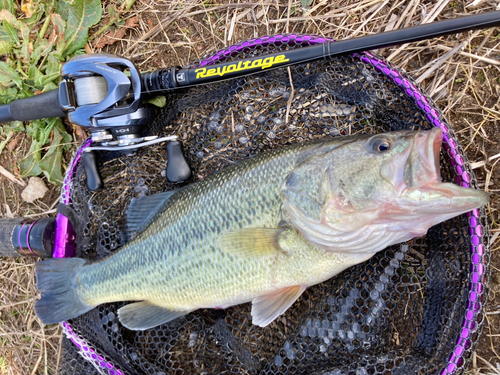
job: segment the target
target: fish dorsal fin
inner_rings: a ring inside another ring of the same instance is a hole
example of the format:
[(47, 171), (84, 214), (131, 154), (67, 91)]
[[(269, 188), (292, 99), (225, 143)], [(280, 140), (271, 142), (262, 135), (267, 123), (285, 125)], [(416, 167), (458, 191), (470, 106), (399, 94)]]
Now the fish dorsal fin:
[(244, 228), (224, 233), (219, 239), (219, 245), (222, 250), (229, 254), (242, 258), (248, 258), (266, 256), (273, 256), (284, 252), (279, 244), (279, 239), (284, 230), (283, 228)]
[(191, 311), (184, 311), (170, 310), (170, 309), (155, 305), (148, 301), (143, 301), (141, 302), (131, 303), (119, 309), (118, 314), (119, 319), (123, 326), (131, 330), (146, 330), (168, 322), (187, 314)]
[(253, 324), (263, 327), (267, 326), (275, 319), (286, 311), (299, 297), (306, 289), (306, 285), (296, 285), (277, 290), (273, 292), (257, 297), (252, 301), (252, 308), (251, 312)]
[(136, 237), (140, 233), (154, 220), (165, 204), (179, 189), (156, 194), (140, 198), (133, 198), (126, 212), (127, 227), (126, 232), (126, 241), (130, 240)]

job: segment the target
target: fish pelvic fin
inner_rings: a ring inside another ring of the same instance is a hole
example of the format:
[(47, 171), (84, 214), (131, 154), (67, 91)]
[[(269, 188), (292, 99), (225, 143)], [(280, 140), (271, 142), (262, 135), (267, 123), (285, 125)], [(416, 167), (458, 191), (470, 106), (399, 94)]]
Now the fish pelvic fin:
[(36, 264), (36, 269), (37, 287), (41, 293), (41, 299), (35, 302), (35, 311), (37, 315), (44, 324), (52, 324), (61, 322), (78, 316), (90, 310), (95, 306), (90, 305), (83, 301), (78, 292), (79, 285), (76, 275), (79, 270), (87, 262), (83, 259), (77, 258), (66, 259), (60, 258), (51, 258)]
[(251, 312), (252, 318), (252, 323), (259, 326), (264, 327), (268, 325), (280, 315), (284, 313), (299, 297), (306, 290), (307, 286), (303, 285), (296, 285), (277, 290), (273, 292), (257, 297), (252, 301), (252, 308)]
[(226, 232), (219, 239), (219, 245), (222, 250), (227, 253), (242, 258), (249, 258), (265, 256), (274, 256), (284, 252), (284, 251), (279, 244), (280, 237), (285, 230), (282, 228), (245, 228), (237, 230)]
[(143, 301), (141, 302), (132, 303), (123, 307), (118, 310), (118, 316), (120, 321), (123, 326), (131, 330), (146, 330), (168, 322), (192, 312), (190, 310), (178, 311), (155, 305), (148, 301)]

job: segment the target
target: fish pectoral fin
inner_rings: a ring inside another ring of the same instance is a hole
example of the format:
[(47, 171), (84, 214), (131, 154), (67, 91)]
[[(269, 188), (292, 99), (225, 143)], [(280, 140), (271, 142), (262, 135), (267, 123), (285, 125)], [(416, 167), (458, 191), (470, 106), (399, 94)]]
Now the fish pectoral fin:
[(126, 222), (127, 226), (126, 231), (126, 241), (132, 239), (145, 229), (156, 217), (166, 203), (179, 189), (156, 194), (136, 199), (138, 198), (133, 198), (126, 212)]
[(119, 309), (118, 314), (119, 319), (123, 326), (131, 330), (146, 330), (168, 322), (191, 312), (185, 310), (183, 311), (173, 310), (163, 307), (155, 305), (148, 301), (143, 301), (129, 304)]
[(271, 293), (259, 296), (252, 301), (252, 308), (251, 312), (253, 324), (263, 327), (267, 326), (275, 319), (286, 311), (299, 297), (303, 293), (307, 287), (304, 285), (298, 285), (277, 290)]
[(248, 258), (266, 256), (273, 256), (284, 252), (279, 243), (279, 238), (285, 230), (282, 228), (246, 228), (224, 233), (219, 239), (219, 245), (222, 250), (227, 253), (242, 258)]

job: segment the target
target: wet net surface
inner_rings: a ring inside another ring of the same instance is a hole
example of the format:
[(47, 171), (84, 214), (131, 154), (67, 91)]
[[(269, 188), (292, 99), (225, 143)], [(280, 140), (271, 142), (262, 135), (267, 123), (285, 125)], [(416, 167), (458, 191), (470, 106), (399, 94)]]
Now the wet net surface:
[[(484, 213), (477, 209), (473, 215), (463, 215), (431, 228), (427, 236), (387, 248), (366, 262), (351, 268), (324, 283), (311, 287), (281, 316), (265, 328), (251, 325), (250, 303), (222, 310), (200, 310), (153, 329), (135, 332), (127, 330), (118, 322), (117, 311), (124, 303), (102, 305), (70, 322), (70, 334), (77, 338), (77, 347), (66, 338), (60, 374), (315, 374), (333, 375), (461, 373), (466, 366), (481, 328), (484, 293), (482, 286), (486, 282), (488, 255), (484, 253), (487, 225)], [(165, 109), (158, 110), (148, 132), (163, 135), (178, 134), (183, 141), (186, 156), (193, 171), (191, 183), (229, 164), (267, 150), (318, 138), (406, 129), (429, 129), (436, 125), (430, 113), (443, 121), (433, 105), (423, 96), (424, 104), (404, 86), (409, 80), (401, 74), (396, 78), (383, 69), (396, 70), (375, 58), (346, 56), (271, 71), (240, 79), (199, 87), (169, 95)], [(71, 187), (72, 204), (80, 220), (77, 230), (77, 256), (93, 260), (102, 258), (116, 251), (123, 243), (124, 214), (131, 199), (177, 188), (164, 178), (167, 154), (164, 144), (141, 149), (129, 156), (108, 152), (99, 153), (99, 166), (106, 187), (100, 192), (88, 192), (83, 167), (79, 164)], [(323, 40), (312, 36), (279, 36), (214, 55), (203, 62), (237, 59), (299, 47)], [(458, 170), (453, 159), (462, 152), (449, 133), (454, 147), (441, 151), (441, 172), (444, 181), (454, 182), (466, 180), (459, 173), (465, 173), (473, 187), (475, 182), (466, 161)], [(480, 272), (472, 259), (482, 247)], [(476, 244), (470, 230), (482, 229)], [(464, 318), (471, 313), (470, 322), (466, 320), (467, 337), (464, 336)], [(478, 286), (472, 282), (474, 272), (479, 274)]]

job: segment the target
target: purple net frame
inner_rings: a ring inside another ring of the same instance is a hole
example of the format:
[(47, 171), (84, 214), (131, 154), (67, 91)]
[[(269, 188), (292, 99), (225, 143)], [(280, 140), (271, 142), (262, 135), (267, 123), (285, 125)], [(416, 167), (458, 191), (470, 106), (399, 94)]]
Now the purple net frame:
[[(470, 269), (471, 273), (466, 313), (462, 318), (462, 328), (460, 334), (455, 340), (454, 348), (448, 357), (448, 364), (439, 371), (439, 375), (450, 375), (457, 374), (464, 368), (466, 361), (464, 354), (471, 349), (475, 341), (474, 335), (479, 332), (482, 325), (482, 314), (486, 299), (485, 287), (487, 270), (485, 252), (487, 248), (485, 235), (489, 230), (481, 224), (481, 212), (479, 208), (468, 213), (471, 259)], [(429, 122), (443, 131), (443, 145), (450, 158), (451, 164), (456, 173), (456, 181), (460, 186), (473, 188), (472, 183), (474, 179), (471, 173), (467, 169), (466, 163), (459, 146), (451, 133), (449, 126), (438, 109), (434, 108), (429, 98), (405, 75), (381, 59), (367, 52), (353, 55), (361, 61), (372, 66), (394, 82), (425, 112)], [(222, 50), (192, 66), (205, 66), (221, 62), (244, 51), (263, 46), (284, 44), (295, 45), (313, 45), (334, 40), (332, 39), (309, 35), (291, 34), (287, 35), (282, 34), (252, 39), (236, 44)], [(67, 336), (94, 365), (105, 371), (110, 375), (126, 375), (122, 371), (104, 356), (100, 354), (74, 332), (69, 323), (63, 322), (63, 329)], [(92, 142), (88, 139), (77, 152), (66, 174), (61, 195), (61, 203), (69, 204), (71, 181), (84, 149)], [(56, 223), (56, 240), (65, 238), (68, 234), (68, 219), (59, 214)], [(61, 257), (70, 256), (63, 252), (59, 252), (53, 257)]]
[[(101, 354), (76, 333), (68, 322), (62, 322), (63, 331), (67, 338), (71, 340), (75, 346), (79, 349), (81, 355), (93, 364), (97, 368), (100, 373), (105, 373), (109, 375), (126, 375), (123, 371), (105, 356)], [(67, 248), (66, 243), (67, 236), (74, 236), (74, 231), (67, 217), (59, 213), (56, 218), (56, 226), (54, 244), (54, 250), (53, 257), (57, 258), (70, 257), (74, 256), (74, 247)], [(71, 187), (73, 178), (85, 148), (91, 145), (92, 141), (89, 139), (80, 146), (72, 160), (70, 166), (66, 172), (65, 177), (61, 191), (60, 202), (67, 205), (71, 203)]]
[(100, 373), (106, 373), (109, 375), (127, 375), (116, 366), (106, 357), (102, 355), (90, 345), (75, 332), (73, 330), (70, 324), (66, 322), (62, 322), (63, 331), (66, 335), (73, 343), (79, 350), (81, 355), (89, 361), (91, 361)]

